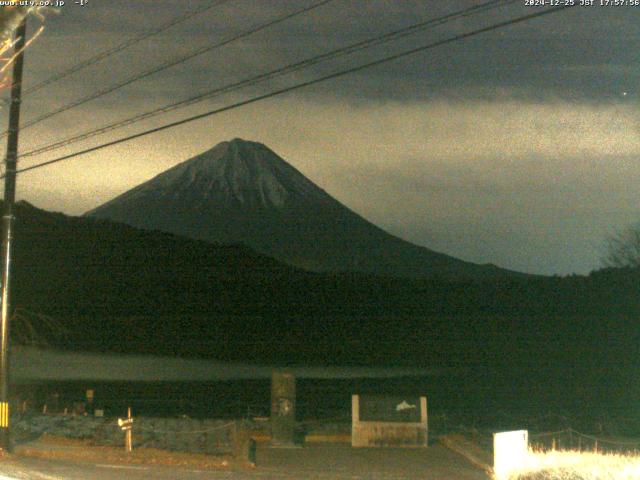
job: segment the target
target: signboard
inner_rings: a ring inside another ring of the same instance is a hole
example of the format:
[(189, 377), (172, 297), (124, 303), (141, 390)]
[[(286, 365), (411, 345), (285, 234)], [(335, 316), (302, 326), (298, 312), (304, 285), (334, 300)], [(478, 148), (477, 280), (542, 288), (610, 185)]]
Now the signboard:
[(392, 395), (352, 395), (352, 447), (381, 447), (385, 446), (402, 447), (426, 447), (428, 443), (427, 400), (425, 396), (410, 395), (406, 396)]
[(118, 420), (118, 424), (121, 428), (124, 431), (131, 430), (133, 425), (133, 418), (129, 418), (125, 419), (119, 418)]
[(493, 437), (494, 445), (494, 475), (497, 480), (505, 480), (510, 478), (512, 472), (523, 467), (526, 461), (528, 453), (528, 430), (515, 431), (495, 433)]
[(360, 421), (391, 422), (416, 423), (420, 423), (421, 419), (420, 396), (392, 396), (370, 395), (362, 395), (360, 398)]

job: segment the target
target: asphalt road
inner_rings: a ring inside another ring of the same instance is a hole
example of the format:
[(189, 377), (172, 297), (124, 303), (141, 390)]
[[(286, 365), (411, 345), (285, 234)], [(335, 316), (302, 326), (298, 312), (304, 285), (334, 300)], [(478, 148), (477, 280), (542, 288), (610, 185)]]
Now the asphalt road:
[(331, 479), (344, 480), (488, 480), (488, 476), (463, 458), (442, 446), (435, 445), (427, 449), (352, 449), (349, 445), (317, 444), (298, 449), (274, 449), (264, 446), (258, 449), (258, 465), (255, 469), (202, 470), (188, 467), (144, 465), (120, 465), (105, 463), (89, 463), (14, 456), (10, 459), (0, 460), (0, 480), (15, 479), (50, 480), (64, 479), (79, 480), (93, 479), (98, 480), (139, 480), (146, 479), (171, 480), (182, 479), (187, 480), (216, 479), (243, 480), (269, 479), (280, 480), (308, 479), (327, 480)]

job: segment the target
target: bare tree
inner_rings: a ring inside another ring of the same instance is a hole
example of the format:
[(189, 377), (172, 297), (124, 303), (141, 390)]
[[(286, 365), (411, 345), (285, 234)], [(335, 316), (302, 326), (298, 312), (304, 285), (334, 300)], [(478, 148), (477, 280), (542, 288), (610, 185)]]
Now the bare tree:
[(607, 267), (621, 268), (625, 267), (636, 268), (640, 267), (640, 224), (637, 224), (620, 231), (618, 231), (609, 237), (606, 242), (606, 253), (603, 259), (603, 264)]

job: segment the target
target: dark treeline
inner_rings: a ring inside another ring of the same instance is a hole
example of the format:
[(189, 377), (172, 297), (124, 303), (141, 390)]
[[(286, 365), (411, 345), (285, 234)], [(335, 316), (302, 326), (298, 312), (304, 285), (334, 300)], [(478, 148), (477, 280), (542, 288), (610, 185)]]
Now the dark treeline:
[(52, 214), (21, 203), (16, 226), (13, 302), (17, 315), (14, 328), (20, 332), (22, 322), (30, 322), (49, 345), (68, 349), (170, 354), (253, 361), (333, 363), (523, 366), (550, 364), (590, 368), (597, 365), (618, 366), (637, 358), (640, 304), (640, 270), (608, 269), (585, 276), (555, 277), (517, 276), (503, 280), (382, 278), (350, 273), (318, 274), (291, 268), (243, 247), (214, 245), (163, 233), (145, 231), (105, 221)]

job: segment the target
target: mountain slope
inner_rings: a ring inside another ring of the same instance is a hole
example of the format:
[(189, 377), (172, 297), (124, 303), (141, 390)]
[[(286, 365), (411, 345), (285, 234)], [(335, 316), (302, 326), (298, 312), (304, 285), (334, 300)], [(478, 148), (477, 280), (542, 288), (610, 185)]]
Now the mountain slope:
[(225, 243), (244, 243), (257, 251), (293, 265), (315, 271), (353, 271), (383, 275), (469, 277), (502, 275), (512, 273), (489, 265), (483, 266), (470, 263), (412, 244), (385, 232), (341, 204), (262, 144), (237, 139), (217, 145), (212, 149), (180, 164), (91, 211), (85, 215), (126, 223), (140, 228), (161, 230), (203, 240)]
[(601, 271), (588, 277), (529, 277), (472, 281), (442, 281), (432, 278), (412, 279), (352, 274), (316, 274), (292, 268), (241, 246), (222, 246), (165, 233), (142, 230), (119, 223), (50, 213), (23, 203), (16, 208), (12, 295), (15, 312), (11, 335), (28, 338), (32, 332), (22, 320), (27, 317), (48, 344), (65, 349), (205, 357), (254, 363), (395, 365), (476, 364), (532, 365), (599, 365), (627, 357), (637, 350), (640, 270)]

